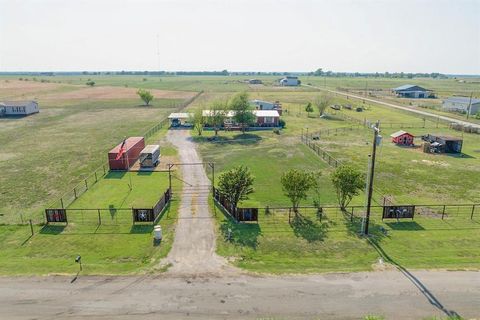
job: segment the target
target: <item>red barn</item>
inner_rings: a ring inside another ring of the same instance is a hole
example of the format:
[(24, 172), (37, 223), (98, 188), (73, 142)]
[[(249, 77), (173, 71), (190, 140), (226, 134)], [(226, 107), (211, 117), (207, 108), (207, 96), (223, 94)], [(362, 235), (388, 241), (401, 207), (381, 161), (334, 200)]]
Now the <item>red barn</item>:
[(402, 130), (399, 131), (394, 133), (389, 136), (392, 137), (392, 142), (398, 145), (403, 145), (410, 146), (414, 144), (413, 142), (414, 140), (414, 135), (411, 134)]
[(110, 170), (128, 170), (137, 160), (141, 152), (145, 146), (144, 137), (130, 137), (126, 139), (126, 151), (119, 160), (115, 160), (121, 147), (121, 143), (115, 147), (108, 153), (109, 165)]

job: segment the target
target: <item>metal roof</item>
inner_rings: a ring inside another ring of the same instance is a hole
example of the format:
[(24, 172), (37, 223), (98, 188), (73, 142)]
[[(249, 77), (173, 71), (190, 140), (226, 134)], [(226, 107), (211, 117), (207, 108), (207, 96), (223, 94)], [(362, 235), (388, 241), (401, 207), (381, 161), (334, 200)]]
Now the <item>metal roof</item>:
[(187, 119), (192, 116), (194, 115), (190, 113), (171, 113), (168, 117), (168, 119)]
[(280, 116), (277, 110), (253, 110), (252, 112), (258, 117), (278, 117)]
[(153, 153), (157, 151), (160, 147), (159, 145), (148, 145), (141, 151), (142, 155), (144, 153)]
[(427, 89), (420, 87), (421, 86), (406, 84), (408, 85), (403, 85), (393, 89), (395, 91), (403, 91), (411, 89), (415, 87), (420, 88), (418, 89), (422, 89), (419, 91), (428, 91)]
[[(470, 101), (470, 97), (450, 97), (443, 101), (446, 102), (459, 103), (466, 104), (468, 105)], [(480, 103), (480, 99), (474, 98), (472, 98), (471, 103), (473, 104)]]
[(36, 101), (30, 100), (23, 100), (19, 101), (4, 101), (0, 103), (6, 106), (25, 106), (31, 103), (36, 103)]
[[(255, 116), (260, 117), (280, 117), (280, 116), (277, 110), (251, 110), (251, 111)], [(213, 112), (213, 110), (204, 110), (203, 109), (202, 114), (204, 117), (208, 117), (212, 116)], [(236, 114), (234, 110), (229, 110), (224, 112), (226, 112), (226, 117), (232, 117)]]
[(398, 131), (394, 133), (393, 133), (389, 136), (395, 138), (401, 136), (405, 134), (412, 136), (413, 136), (413, 135), (405, 131), (401, 130), (399, 131)]

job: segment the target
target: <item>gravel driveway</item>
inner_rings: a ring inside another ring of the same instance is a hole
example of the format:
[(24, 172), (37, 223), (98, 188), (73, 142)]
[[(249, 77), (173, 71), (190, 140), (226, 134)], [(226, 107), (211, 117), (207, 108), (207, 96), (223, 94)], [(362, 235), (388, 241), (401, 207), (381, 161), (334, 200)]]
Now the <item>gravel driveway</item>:
[(167, 257), (161, 264), (172, 264), (168, 270), (170, 274), (186, 275), (220, 275), (235, 272), (235, 269), (227, 264), (226, 260), (215, 253), (216, 243), (216, 235), (214, 229), (214, 222), (208, 206), (208, 200), (211, 183), (206, 174), (203, 165), (197, 165), (203, 161), (196, 150), (196, 145), (192, 142), (189, 130), (169, 130), (167, 140), (178, 149), (181, 166), (182, 178), (184, 182), (181, 197), (179, 216), (172, 249)]

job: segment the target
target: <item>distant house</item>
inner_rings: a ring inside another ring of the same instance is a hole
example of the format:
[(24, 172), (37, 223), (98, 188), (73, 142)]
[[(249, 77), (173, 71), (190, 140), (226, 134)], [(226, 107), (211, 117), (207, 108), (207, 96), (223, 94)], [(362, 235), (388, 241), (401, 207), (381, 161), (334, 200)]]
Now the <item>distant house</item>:
[(391, 139), (392, 137), (392, 142), (398, 145), (404, 145), (409, 146), (413, 145), (414, 137), (414, 135), (402, 130), (400, 130), (390, 135)]
[(463, 141), (463, 139), (455, 137), (428, 134), (423, 136), (422, 135), (422, 140), (426, 142), (428, 145), (429, 152), (438, 153), (461, 153)]
[(28, 115), (39, 112), (39, 107), (37, 101), (5, 101), (0, 103), (0, 116), (23, 116)]
[[(262, 127), (278, 127), (279, 125), (280, 113), (276, 110), (252, 110), (252, 112), (256, 118), (255, 126)], [(225, 125), (232, 126), (236, 126), (233, 119), (235, 115), (235, 111), (231, 110), (226, 111), (225, 117), (226, 117), (225, 121)], [(202, 115), (207, 118), (212, 116), (213, 114), (212, 110), (203, 110)]]
[(301, 84), (301, 81), (297, 78), (299, 77), (293, 76), (286, 76), (286, 77), (279, 80), (280, 85), (283, 86), (297, 86)]
[(262, 84), (262, 80), (256, 79), (249, 79), (248, 82), (250, 84)]
[(470, 115), (474, 115), (480, 112), (480, 99), (472, 98), (470, 103), (470, 97), (450, 97), (443, 101), (442, 109), (446, 111), (451, 111), (456, 112), (467, 113), (469, 109), (470, 104)]
[(413, 85), (404, 85), (393, 89), (392, 90), (398, 97), (409, 98), (428, 98), (433, 96), (433, 92), (430, 90), (428, 90), (419, 86)]
[(271, 102), (255, 99), (256, 100), (251, 100), (250, 103), (253, 104), (256, 110), (277, 110), (281, 116), (282, 112), (282, 107), (279, 101)]

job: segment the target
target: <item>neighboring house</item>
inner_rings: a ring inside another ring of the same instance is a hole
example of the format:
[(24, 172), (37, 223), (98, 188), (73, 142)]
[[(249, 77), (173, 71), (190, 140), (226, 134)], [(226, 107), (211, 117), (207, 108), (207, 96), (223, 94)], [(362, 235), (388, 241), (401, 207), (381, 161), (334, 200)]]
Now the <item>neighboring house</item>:
[(39, 111), (39, 107), (37, 101), (5, 101), (0, 103), (0, 115), (11, 116), (17, 115), (22, 116), (40, 112)]
[(428, 98), (433, 96), (432, 90), (428, 90), (419, 86), (413, 85), (404, 85), (393, 89), (392, 90), (398, 97), (409, 98)]
[(280, 85), (283, 86), (297, 86), (301, 84), (301, 81), (297, 78), (299, 77), (293, 76), (286, 76), (286, 77), (279, 80)]
[(277, 110), (280, 115), (282, 114), (282, 107), (279, 101), (271, 102), (255, 99), (256, 100), (251, 100), (250, 103), (254, 105), (256, 110)]
[(470, 104), (470, 115), (474, 115), (480, 112), (480, 99), (472, 98), (470, 103), (470, 97), (450, 97), (443, 101), (442, 109), (446, 111), (451, 111), (456, 112), (467, 113), (469, 109)]
[(422, 140), (429, 144), (429, 151), (436, 153), (461, 153), (463, 141), (463, 139), (455, 137), (434, 135), (430, 134), (422, 136)]
[[(278, 127), (279, 125), (280, 113), (276, 110), (252, 110), (252, 113), (256, 116), (256, 121), (255, 126), (264, 127)], [(230, 126), (235, 125), (233, 118), (235, 115), (235, 111), (231, 110), (226, 111), (225, 120), (225, 124)], [(212, 110), (203, 110), (201, 114), (205, 117), (209, 117), (212, 116)]]
[(392, 137), (392, 142), (398, 145), (403, 145), (410, 146), (414, 144), (413, 142), (414, 140), (414, 135), (402, 130), (400, 130), (390, 135), (391, 139)]

